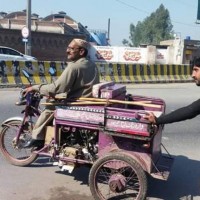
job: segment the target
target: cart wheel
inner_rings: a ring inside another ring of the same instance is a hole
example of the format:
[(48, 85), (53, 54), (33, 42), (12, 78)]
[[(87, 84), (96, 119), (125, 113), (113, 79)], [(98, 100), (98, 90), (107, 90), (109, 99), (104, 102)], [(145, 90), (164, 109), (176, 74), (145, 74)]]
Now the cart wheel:
[(147, 188), (147, 178), (145, 173), (141, 166), (132, 158), (129, 156), (121, 154), (109, 154), (97, 160), (93, 165), (90, 171), (89, 178), (89, 184), (91, 192), (95, 200), (101, 200), (105, 199), (112, 200), (117, 199), (121, 200), (128, 199), (133, 199), (142, 200), (146, 198)]

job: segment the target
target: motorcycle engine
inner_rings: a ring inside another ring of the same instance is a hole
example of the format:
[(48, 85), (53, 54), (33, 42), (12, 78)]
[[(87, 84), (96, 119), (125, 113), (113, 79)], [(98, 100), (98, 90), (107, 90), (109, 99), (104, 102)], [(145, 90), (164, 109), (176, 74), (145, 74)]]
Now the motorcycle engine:
[(69, 127), (64, 126), (60, 128), (59, 140), (60, 142), (61, 152), (63, 156), (77, 158), (75, 159), (94, 160), (96, 159), (96, 155), (98, 151), (98, 133), (97, 131), (88, 129), (73, 127), (67, 126)]

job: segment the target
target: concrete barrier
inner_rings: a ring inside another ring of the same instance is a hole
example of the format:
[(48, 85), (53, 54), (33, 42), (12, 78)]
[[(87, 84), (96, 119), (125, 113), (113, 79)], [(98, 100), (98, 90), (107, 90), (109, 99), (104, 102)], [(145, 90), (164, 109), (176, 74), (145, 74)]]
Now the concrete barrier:
[(181, 82), (189, 82), (193, 81), (191, 77), (192, 69), (193, 68), (189, 65), (156, 65), (134, 64), (128, 64), (108, 63), (97, 63), (100, 75), (100, 80), (103, 81), (113, 81), (121, 83), (160, 83)]
[[(96, 63), (99, 70), (100, 81), (113, 81), (117, 83), (158, 83), (189, 82), (193, 81), (191, 77), (192, 69), (190, 65), (154, 65), (136, 64), (102, 63)], [(51, 80), (57, 78), (67, 66), (67, 62), (51, 62), (43, 61), (45, 62), (16, 61), (0, 61), (0, 86), (19, 86), (23, 84), (28, 84), (27, 79), (23, 75), (21, 70), (26, 69), (30, 76), (33, 84), (49, 83), (53, 81)], [(49, 67), (53, 67), (56, 71), (55, 77), (51, 77), (49, 73)]]

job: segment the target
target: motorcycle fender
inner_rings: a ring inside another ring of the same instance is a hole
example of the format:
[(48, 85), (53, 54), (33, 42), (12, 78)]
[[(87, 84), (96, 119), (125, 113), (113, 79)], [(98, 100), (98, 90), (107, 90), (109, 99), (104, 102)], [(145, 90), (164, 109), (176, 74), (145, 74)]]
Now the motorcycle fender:
[(12, 117), (10, 118), (9, 118), (4, 121), (3, 121), (1, 126), (5, 126), (7, 124), (12, 121), (23, 121), (23, 118), (21, 117)]

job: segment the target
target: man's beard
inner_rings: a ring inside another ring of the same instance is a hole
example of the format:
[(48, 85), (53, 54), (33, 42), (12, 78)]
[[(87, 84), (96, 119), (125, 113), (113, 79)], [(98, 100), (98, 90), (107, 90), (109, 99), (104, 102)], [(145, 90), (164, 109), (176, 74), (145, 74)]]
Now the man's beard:
[(197, 86), (200, 86), (200, 81), (199, 80), (195, 80)]

